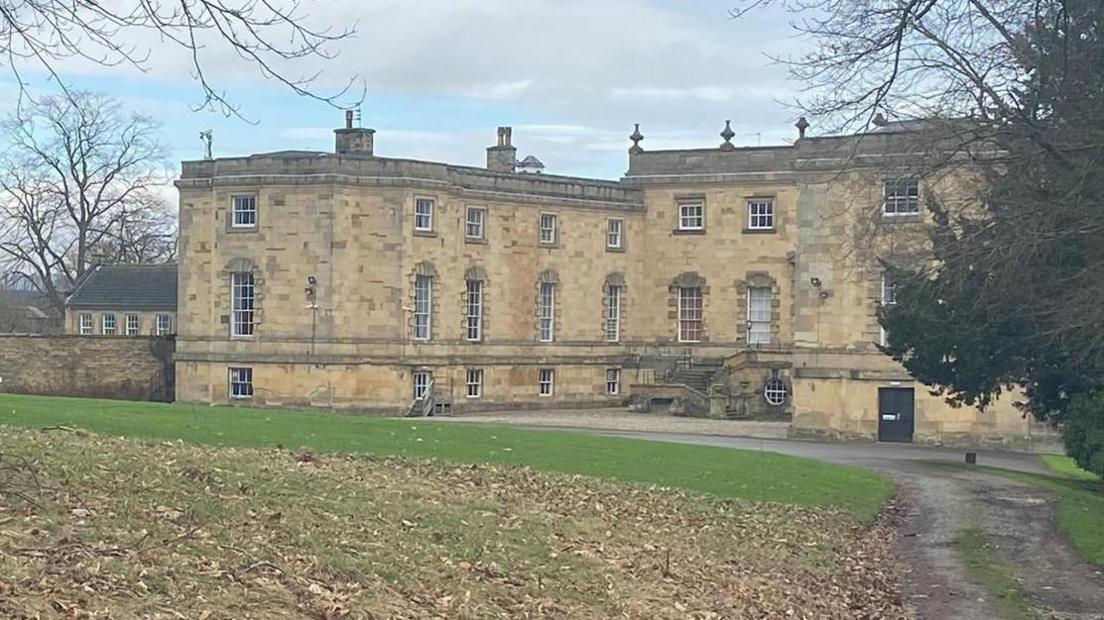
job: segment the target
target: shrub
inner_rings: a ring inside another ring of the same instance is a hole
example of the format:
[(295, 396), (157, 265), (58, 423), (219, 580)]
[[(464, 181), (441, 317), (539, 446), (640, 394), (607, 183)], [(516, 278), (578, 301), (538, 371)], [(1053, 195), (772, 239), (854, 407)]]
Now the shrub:
[(1081, 468), (1104, 477), (1104, 391), (1092, 395), (1080, 396), (1073, 399), (1065, 417), (1063, 436), (1067, 454), (1074, 459)]

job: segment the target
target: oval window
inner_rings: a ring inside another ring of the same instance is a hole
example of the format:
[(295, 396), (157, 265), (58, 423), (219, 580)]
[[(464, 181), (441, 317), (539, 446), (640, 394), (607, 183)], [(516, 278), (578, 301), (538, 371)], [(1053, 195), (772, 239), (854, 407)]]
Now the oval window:
[(768, 404), (775, 406), (781, 405), (785, 403), (788, 393), (786, 385), (782, 379), (776, 378), (771, 378), (765, 385), (763, 394), (765, 399)]

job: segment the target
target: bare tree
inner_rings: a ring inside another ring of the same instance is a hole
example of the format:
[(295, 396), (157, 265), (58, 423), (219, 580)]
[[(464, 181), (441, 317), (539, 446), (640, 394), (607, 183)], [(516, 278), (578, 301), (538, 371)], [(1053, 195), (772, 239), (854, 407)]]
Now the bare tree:
[(313, 87), (320, 75), (315, 69), (298, 76), (291, 72), (296, 61), (313, 58), (330, 59), (336, 55), (332, 45), (355, 34), (355, 24), (339, 29), (313, 24), (304, 6), (317, 3), (313, 0), (150, 0), (0, 0), (0, 48), (7, 57), (9, 66), (22, 86), (21, 67), (43, 68), (65, 88), (58, 69), (63, 60), (76, 59), (110, 67), (126, 65), (146, 71), (151, 55), (150, 49), (135, 41), (145, 37), (154, 45), (176, 49), (188, 55), (193, 77), (201, 86), (204, 98), (202, 106), (239, 116), (239, 109), (209, 77), (208, 67), (216, 53), (230, 51), (253, 66), (262, 75), (282, 83), (296, 93), (335, 105), (351, 90), (353, 79), (331, 94), (322, 94)]
[(60, 316), (63, 312), (64, 296), (85, 274), (95, 261), (155, 261), (170, 258), (175, 249), (175, 224), (161, 194), (168, 179), (164, 150), (157, 137), (158, 124), (147, 116), (125, 112), (117, 101), (98, 94), (74, 93), (68, 97), (49, 97), (20, 108), (0, 126), (0, 139), (7, 144), (0, 161), (0, 257), (8, 272), (49, 297)]

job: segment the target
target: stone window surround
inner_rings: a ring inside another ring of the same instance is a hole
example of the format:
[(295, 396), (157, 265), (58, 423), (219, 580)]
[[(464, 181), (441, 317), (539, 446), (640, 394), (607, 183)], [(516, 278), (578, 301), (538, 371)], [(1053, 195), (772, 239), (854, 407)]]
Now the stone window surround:
[[(710, 288), (707, 284), (706, 279), (696, 272), (683, 272), (674, 278), (668, 288), (668, 318), (674, 329), (673, 342), (691, 345), (709, 343), (708, 326), (707, 318), (708, 314)], [(701, 336), (698, 341), (684, 342), (680, 340), (679, 305), (679, 297), (681, 288), (700, 288), (702, 297), (702, 321)]]
[[(607, 219), (605, 239), (605, 248), (607, 252), (626, 252), (626, 219), (619, 217), (611, 217)], [(611, 222), (620, 222), (620, 227), (618, 236), (619, 240), (619, 244), (615, 246), (609, 244), (610, 228)]]
[[(230, 192), (225, 226), (225, 230), (232, 233), (249, 232), (255, 232), (259, 229), (260, 213), (260, 192), (255, 190)], [(251, 224), (235, 224), (235, 212), (236, 198), (251, 197), (254, 201), (254, 222)]]
[[(461, 333), (464, 340), (470, 344), (478, 344), (486, 341), (488, 324), (488, 274), (482, 267), (473, 265), (466, 269), (464, 275), (465, 285), (461, 293)], [(467, 333), (468, 309), (468, 290), (467, 283), (473, 281), (481, 282), (480, 299), (480, 337), (476, 340), (470, 340)]]
[[(408, 278), (409, 288), (408, 297), (409, 309), (407, 322), (409, 338), (411, 341), (419, 343), (433, 341), (433, 335), (437, 333), (437, 318), (439, 314), (439, 299), (440, 295), (436, 294), (437, 271), (432, 263), (424, 260), (415, 265)], [(428, 331), (430, 337), (426, 339), (414, 339), (415, 327), (415, 318), (416, 286), (418, 276), (425, 276), (431, 278), (430, 307)]]
[[(562, 295), (559, 294), (559, 279), (557, 271), (551, 268), (543, 271), (538, 277), (535, 285), (534, 310), (536, 333), (536, 342), (543, 344), (551, 344), (557, 340), (557, 318), (560, 314), (560, 306)], [(551, 339), (547, 340), (541, 340), (541, 290), (542, 284), (552, 284)]]
[[(463, 224), (464, 239), (465, 243), (482, 244), (487, 244), (488, 220), (488, 210), (485, 206), (479, 205), (466, 205), (465, 210)], [(482, 212), (481, 236), (476, 237), (468, 235), (468, 214), (472, 211), (478, 211)]]
[[(672, 233), (678, 235), (698, 235), (705, 234), (708, 221), (706, 195), (701, 193), (696, 193), (692, 194), (678, 194), (674, 196), (675, 202), (675, 226)], [(701, 209), (701, 226), (697, 228), (684, 228), (682, 225), (682, 209), (683, 205), (690, 205), (695, 204), (700, 205)]]
[[(609, 344), (617, 344), (621, 342), (624, 333), (625, 317), (626, 281), (622, 273), (616, 272), (607, 275), (603, 283), (601, 328), (600, 330), (601, 340)], [(609, 291), (611, 286), (618, 287), (619, 296), (618, 301), (618, 338), (614, 340), (608, 340), (607, 322), (609, 314)]]
[[(744, 226), (741, 232), (744, 234), (774, 234), (778, 232), (780, 227), (780, 216), (776, 194), (755, 194), (745, 197)], [(772, 226), (768, 228), (751, 228), (751, 204), (758, 202), (770, 202), (772, 205)]]
[[(435, 237), (437, 234), (437, 224), (439, 217), (439, 210), (440, 206), (436, 196), (428, 194), (415, 194), (412, 203), (412, 228), (414, 236)], [(418, 201), (429, 200), (431, 205), (429, 228), (419, 228), (417, 225), (417, 209)]]
[[(920, 218), (921, 209), (920, 205), (921, 193), (919, 180), (915, 177), (883, 178), (883, 183), (881, 216), (887, 218), (903, 218), (907, 220)], [(894, 196), (894, 211), (887, 211), (889, 204), (891, 187), (895, 189)], [(911, 200), (907, 190), (914, 185), (916, 189), (915, 201)], [(897, 193), (903, 186), (906, 190), (906, 195), (901, 198), (897, 198)], [(910, 210), (903, 211), (899, 210), (900, 203), (904, 203)], [(915, 210), (911, 210), (914, 203), (915, 202)]]
[[(538, 245), (541, 247), (554, 248), (559, 246), (560, 236), (560, 223), (557, 212), (551, 211), (543, 210), (538, 213)], [(551, 216), (553, 225), (552, 232), (552, 241), (544, 241), (542, 234), (543, 229), (542, 224), (545, 216)]]
[[(237, 257), (229, 260), (219, 273), (220, 286), (218, 286), (214, 301), (217, 308), (226, 308), (226, 313), (220, 315), (220, 321), (226, 326), (228, 338), (243, 339), (256, 338), (263, 323), (264, 311), (264, 276), (259, 267), (250, 259)], [(253, 336), (231, 336), (232, 306), (232, 273), (252, 272), (253, 276)]]
[(748, 343), (748, 323), (747, 316), (749, 299), (748, 288), (771, 288), (771, 333), (770, 342), (766, 345), (776, 345), (780, 344), (781, 316), (781, 292), (777, 279), (768, 272), (760, 271), (750, 271), (745, 273), (744, 279), (735, 280), (734, 285), (737, 295), (737, 307), (743, 314), (744, 320), (737, 322), (737, 341), (748, 346), (763, 346), (763, 344), (752, 345)]

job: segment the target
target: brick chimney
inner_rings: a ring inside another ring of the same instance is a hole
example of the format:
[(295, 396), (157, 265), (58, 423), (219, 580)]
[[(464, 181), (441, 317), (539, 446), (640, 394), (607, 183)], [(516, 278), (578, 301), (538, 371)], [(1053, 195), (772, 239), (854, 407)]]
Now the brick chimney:
[(512, 127), (498, 127), (497, 134), (497, 145), (487, 148), (487, 170), (502, 173), (514, 173), (517, 165), (516, 154), (517, 150), (512, 144)]
[(348, 109), (345, 114), (346, 123), (344, 128), (335, 130), (335, 153), (339, 154), (345, 154), (373, 156), (374, 152), (374, 129), (354, 127), (354, 111)]

